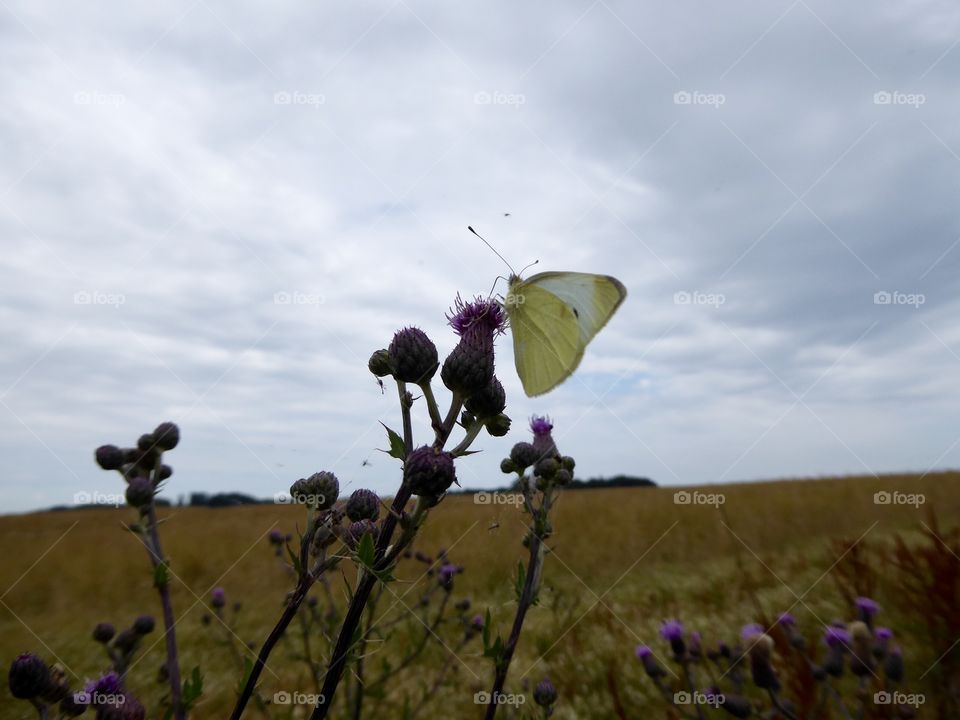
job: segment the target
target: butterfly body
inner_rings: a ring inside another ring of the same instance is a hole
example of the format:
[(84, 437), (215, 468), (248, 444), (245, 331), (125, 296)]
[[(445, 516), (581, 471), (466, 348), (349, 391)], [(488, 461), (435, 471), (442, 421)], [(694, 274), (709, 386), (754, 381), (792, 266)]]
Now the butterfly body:
[(502, 303), (509, 317), (514, 346), (515, 365), (526, 394), (531, 397), (543, 394), (560, 384), (575, 371), (582, 359), (586, 346), (607, 322), (626, 297), (627, 291), (621, 282), (610, 276), (571, 272), (543, 272), (524, 280), (516, 275), (510, 275), (508, 292)]

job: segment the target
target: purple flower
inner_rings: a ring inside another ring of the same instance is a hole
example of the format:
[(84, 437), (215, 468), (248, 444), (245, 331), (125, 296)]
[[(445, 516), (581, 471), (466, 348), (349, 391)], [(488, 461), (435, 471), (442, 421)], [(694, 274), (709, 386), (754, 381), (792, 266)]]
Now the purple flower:
[(861, 596), (861, 597), (856, 598), (855, 603), (857, 608), (860, 612), (871, 616), (877, 613), (880, 609), (880, 605), (870, 598)]
[(747, 643), (757, 636), (765, 634), (765, 630), (763, 626), (757, 623), (752, 623), (750, 624), (744, 625), (741, 631), (741, 639)]
[(641, 660), (645, 658), (653, 655), (653, 651), (646, 645), (641, 644), (636, 647), (635, 654), (637, 658)]
[(438, 574), (439, 585), (449, 592), (453, 587), (453, 579), (459, 569), (451, 563), (445, 563), (440, 567)]
[(635, 652), (636, 656), (643, 665), (646, 673), (649, 677), (656, 679), (665, 675), (665, 670), (659, 664), (651, 649), (647, 646), (642, 644), (637, 646)]
[(475, 615), (470, 624), (472, 629), (479, 632), (483, 629), (484, 625), (484, 618), (479, 614)]
[(120, 676), (115, 671), (110, 671), (98, 679), (88, 682), (85, 686), (85, 692), (90, 695), (107, 696), (116, 696), (123, 692)]
[(469, 336), (494, 337), (504, 332), (507, 321), (507, 316), (501, 305), (494, 300), (478, 296), (474, 301), (465, 304), (458, 294), (451, 314), (447, 315), (448, 322), (458, 336), (463, 337)]
[(875, 635), (878, 640), (883, 641), (887, 641), (893, 637), (893, 632), (890, 628), (884, 627), (877, 627), (875, 631)]
[(270, 544), (275, 545), (282, 545), (284, 542), (284, 535), (278, 529), (274, 529), (270, 531), (268, 536)]
[(785, 612), (780, 614), (778, 618), (778, 624), (789, 627), (796, 625), (796, 621), (794, 616), (790, 612)]
[(17, 657), (11, 665), (8, 678), (9, 687), (12, 695), (20, 699), (32, 699), (38, 695), (46, 689), (50, 679), (50, 670), (44, 661), (32, 653), (23, 653)]
[(534, 690), (534, 701), (542, 707), (550, 707), (556, 702), (557, 696), (557, 691), (549, 678), (545, 678), (538, 683)]
[(682, 622), (676, 619), (665, 620), (661, 627), (660, 632), (661, 637), (667, 641), (674, 642), (678, 640), (682, 640), (684, 631)]
[(852, 640), (848, 631), (844, 628), (831, 625), (826, 630), (824, 637), (824, 641), (829, 647), (834, 648), (844, 646), (849, 646)]
[(218, 587), (213, 589), (211, 596), (211, 605), (215, 608), (223, 608), (226, 603), (225, 591), (223, 587)]
[(559, 456), (559, 452), (553, 439), (551, 432), (554, 427), (548, 416), (532, 416), (530, 422), (530, 427), (534, 436), (532, 444), (538, 458), (540, 459)]

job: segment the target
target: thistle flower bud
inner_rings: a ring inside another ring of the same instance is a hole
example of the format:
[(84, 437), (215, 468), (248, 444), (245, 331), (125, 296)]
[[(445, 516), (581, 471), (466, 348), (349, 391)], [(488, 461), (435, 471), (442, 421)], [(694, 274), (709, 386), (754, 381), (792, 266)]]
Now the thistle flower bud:
[(561, 459), (561, 464), (562, 468), (572, 473), (573, 473), (576, 463), (574, 458), (570, 456), (563, 456)]
[(860, 596), (855, 599), (855, 604), (858, 614), (858, 619), (863, 622), (869, 627), (872, 627), (872, 622), (873, 618), (880, 610), (879, 604), (871, 598)]
[(167, 421), (162, 423), (157, 426), (152, 434), (154, 441), (159, 448), (164, 451), (168, 451), (173, 449), (178, 445), (180, 437), (180, 429), (175, 423)]
[(537, 684), (534, 690), (534, 700), (536, 704), (542, 707), (548, 708), (556, 702), (557, 698), (557, 691), (549, 678), (545, 678)]
[(493, 437), (503, 437), (509, 432), (512, 421), (508, 415), (501, 413), (487, 421), (485, 426), (489, 435)]
[(885, 657), (888, 651), (889, 643), (893, 636), (892, 630), (886, 627), (877, 627), (874, 633), (875, 641), (876, 641), (872, 651), (875, 658), (879, 660)]
[(852, 652), (850, 660), (850, 668), (852, 673), (857, 676), (862, 676), (873, 673), (872, 644), (872, 634), (865, 621), (855, 621), (848, 626), (852, 642)]
[(31, 653), (23, 653), (16, 658), (11, 665), (8, 677), (8, 682), (11, 694), (17, 699), (33, 699), (45, 690), (50, 679), (50, 671), (46, 663), (37, 656)]
[(413, 451), (408, 457), (404, 465), (404, 481), (410, 488), (414, 495), (440, 497), (456, 480), (456, 475), (453, 457), (449, 453), (430, 446), (423, 446)]
[(145, 635), (151, 633), (155, 627), (155, 621), (153, 617), (149, 615), (141, 615), (135, 619), (132, 627), (134, 631), (141, 635)]
[(211, 593), (211, 606), (216, 609), (222, 609), (226, 604), (225, 588), (221, 587), (215, 587)]
[(128, 655), (134, 651), (139, 646), (140, 640), (140, 636), (132, 627), (121, 631), (117, 635), (113, 641), (113, 646), (121, 651), (123, 654)]
[(661, 637), (669, 642), (672, 650), (676, 659), (681, 659), (685, 656), (686, 650), (686, 646), (684, 640), (684, 631), (682, 622), (676, 619), (672, 619), (664, 622), (661, 627), (660, 633)]
[(278, 529), (274, 529), (269, 532), (268, 540), (271, 545), (284, 545), (284, 535)]
[(105, 470), (117, 470), (123, 465), (124, 457), (124, 452), (114, 445), (105, 445), (98, 448), (95, 452), (95, 458), (98, 465)]
[(352, 493), (346, 504), (345, 512), (348, 518), (352, 521), (357, 521), (365, 519), (375, 521), (379, 518), (380, 512), (380, 499), (378, 495), (372, 491), (367, 489), (358, 489)]
[(370, 534), (374, 542), (377, 542), (379, 535), (379, 530), (378, 526), (368, 519), (364, 519), (352, 523), (344, 529), (344, 541), (350, 549), (355, 550), (359, 545), (364, 535)]
[(557, 485), (561, 486), (565, 486), (570, 484), (573, 480), (573, 476), (571, 472), (566, 469), (562, 468), (558, 470), (554, 478)]
[(494, 300), (479, 298), (465, 304), (458, 295), (454, 306), (455, 312), (448, 316), (449, 323), (460, 337), (460, 341), (444, 362), (441, 371), (441, 377), (445, 386), (465, 398), (483, 390), (494, 375), (494, 338), (503, 332), (506, 324), (506, 315), (502, 307)]
[(385, 377), (393, 374), (393, 370), (388, 350), (382, 349), (374, 352), (371, 356), (368, 362), (368, 369), (377, 377)]
[(780, 684), (772, 665), (771, 660), (774, 642), (770, 636), (764, 633), (760, 633), (751, 637), (751, 644), (748, 650), (750, 662), (752, 680), (758, 688), (775, 691), (780, 688)]
[(458, 571), (457, 567), (450, 563), (446, 563), (439, 568), (438, 577), (438, 581), (441, 587), (447, 592), (451, 592), (453, 588), (453, 580)]
[(151, 481), (147, 477), (139, 476), (133, 478), (129, 483), (126, 492), (126, 499), (129, 505), (136, 508), (141, 508), (147, 506), (153, 501), (154, 493), (154, 487)]
[(336, 535), (333, 529), (328, 524), (323, 524), (316, 528), (311, 544), (311, 550), (314, 555), (318, 556), (335, 541)]
[(482, 421), (494, 418), (503, 412), (506, 406), (506, 400), (504, 388), (498, 379), (494, 375), (484, 388), (470, 396), (465, 403), (465, 409), (476, 418)]
[(423, 331), (414, 327), (409, 327), (399, 331), (394, 335), (388, 350), (389, 364), (393, 371), (394, 376), (398, 381), (420, 384), (429, 382), (433, 377), (439, 365), (437, 348)]
[(501, 461), (500, 468), (501, 472), (505, 474), (511, 474), (517, 471), (517, 467), (513, 461), (509, 458), (506, 458)]
[(517, 468), (517, 472), (522, 473), (529, 467), (533, 465), (540, 458), (532, 444), (527, 442), (518, 442), (512, 448), (510, 454), (510, 458)]
[(904, 674), (904, 667), (901, 649), (898, 645), (894, 645), (890, 651), (884, 663), (884, 673), (889, 680), (895, 682), (902, 682)]
[(102, 643), (107, 643), (115, 636), (115, 629), (113, 625), (109, 623), (100, 623), (95, 626), (92, 635), (93, 639), (97, 642)]
[(475, 632), (479, 632), (483, 630), (485, 622), (483, 616), (476, 614), (470, 622), (469, 626), (471, 630)]
[(666, 671), (657, 661), (653, 654), (652, 650), (646, 645), (638, 645), (635, 651), (635, 655), (641, 662), (647, 675), (651, 678), (655, 680), (665, 675)]
[(316, 510), (326, 510), (333, 506), (339, 496), (339, 481), (333, 473), (325, 471), (321, 471), (306, 478), (295, 481), (290, 489), (290, 495), (292, 499), (299, 503), (305, 504)]
[(560, 469), (560, 463), (553, 457), (545, 457), (536, 463), (535, 468), (536, 475), (548, 480), (552, 479)]

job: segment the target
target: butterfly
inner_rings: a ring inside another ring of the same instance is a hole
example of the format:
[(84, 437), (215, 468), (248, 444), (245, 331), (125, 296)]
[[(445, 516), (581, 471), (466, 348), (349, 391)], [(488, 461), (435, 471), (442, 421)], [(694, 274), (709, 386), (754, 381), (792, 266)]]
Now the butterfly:
[(512, 271), (508, 281), (508, 292), (502, 303), (507, 313), (513, 338), (515, 366), (526, 394), (530, 397), (542, 395), (565, 381), (578, 367), (588, 344), (607, 323), (626, 298), (627, 290), (621, 282), (612, 276), (575, 272), (542, 272), (525, 280)]

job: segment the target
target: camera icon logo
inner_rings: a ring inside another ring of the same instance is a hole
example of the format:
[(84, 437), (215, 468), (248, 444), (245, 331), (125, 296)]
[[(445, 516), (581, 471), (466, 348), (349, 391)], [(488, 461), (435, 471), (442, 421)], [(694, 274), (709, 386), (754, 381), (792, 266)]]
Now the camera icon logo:
[(289, 692), (283, 691), (279, 691), (273, 695), (273, 704), (278, 705), (287, 705), (291, 704), (291, 696)]
[(490, 693), (485, 691), (480, 691), (474, 694), (474, 703), (480, 705), (488, 705), (490, 701)]
[(673, 496), (674, 504), (681, 505), (687, 505), (691, 503), (692, 495), (687, 491), (676, 491)]
[(679, 105), (688, 105), (692, 103), (692, 94), (687, 91), (679, 91), (674, 94), (673, 99), (674, 104)]
[(877, 505), (887, 505), (891, 504), (892, 498), (891, 493), (887, 491), (879, 491), (874, 494), (874, 503)]

